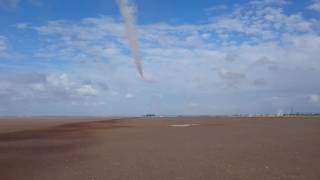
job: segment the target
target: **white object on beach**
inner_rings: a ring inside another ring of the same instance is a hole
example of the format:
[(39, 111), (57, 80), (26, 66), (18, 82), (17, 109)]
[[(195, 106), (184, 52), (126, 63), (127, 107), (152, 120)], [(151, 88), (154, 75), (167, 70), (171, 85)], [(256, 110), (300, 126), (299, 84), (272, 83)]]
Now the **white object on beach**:
[(198, 125), (200, 124), (177, 124), (175, 125), (169, 125), (167, 126), (174, 127), (189, 127)]

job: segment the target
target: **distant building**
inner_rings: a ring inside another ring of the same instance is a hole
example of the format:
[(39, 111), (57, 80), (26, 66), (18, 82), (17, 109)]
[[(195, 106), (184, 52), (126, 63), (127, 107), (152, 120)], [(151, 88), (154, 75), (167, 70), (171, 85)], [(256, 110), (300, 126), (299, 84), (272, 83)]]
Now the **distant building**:
[(156, 117), (156, 115), (154, 114), (146, 114), (145, 117)]

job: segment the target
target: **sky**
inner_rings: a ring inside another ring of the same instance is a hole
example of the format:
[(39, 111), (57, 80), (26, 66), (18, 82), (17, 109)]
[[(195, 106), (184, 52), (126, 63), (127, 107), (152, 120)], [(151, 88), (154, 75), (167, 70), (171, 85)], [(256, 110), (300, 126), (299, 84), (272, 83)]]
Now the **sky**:
[(141, 115), (151, 113), (162, 115), (219, 115), (242, 114), (268, 114), (294, 112), (316, 113), (320, 111), (320, 0), (250, 0), (199, 0), (195, 1), (175, 0), (135, 0), (137, 31), (141, 52), (141, 61), (146, 79), (141, 79), (134, 64), (124, 25), (117, 0), (0, 0), (0, 116), (36, 116), (49, 115), (58, 116), (63, 115), (74, 116)]

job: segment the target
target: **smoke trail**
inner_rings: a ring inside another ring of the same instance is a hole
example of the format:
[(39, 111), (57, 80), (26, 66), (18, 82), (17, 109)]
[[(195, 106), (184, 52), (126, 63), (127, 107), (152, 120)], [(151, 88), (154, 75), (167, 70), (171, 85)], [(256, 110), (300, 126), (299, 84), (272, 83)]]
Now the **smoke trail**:
[(138, 71), (141, 78), (144, 78), (142, 64), (141, 65), (140, 54), (140, 49), (138, 41), (137, 32), (135, 24), (135, 16), (136, 8), (134, 4), (131, 0), (119, 0), (121, 14), (122, 14), (125, 23), (125, 27), (129, 44), (130, 48), (131, 48), (134, 60), (134, 62), (136, 66)]

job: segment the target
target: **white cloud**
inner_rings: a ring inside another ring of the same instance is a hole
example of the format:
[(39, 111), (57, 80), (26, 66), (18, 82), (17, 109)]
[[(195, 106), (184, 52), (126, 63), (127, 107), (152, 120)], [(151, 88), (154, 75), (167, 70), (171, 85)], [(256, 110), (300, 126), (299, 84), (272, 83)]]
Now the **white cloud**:
[[(304, 19), (300, 13), (286, 15), (280, 5), (285, 5), (284, 1), (275, 6), (268, 6), (275, 1), (266, 1), (262, 7), (256, 4), (247, 8), (242, 7), (235, 9), (232, 14), (222, 17), (214, 17), (211, 21), (199, 25), (187, 24), (183, 25), (159, 24), (144, 25), (140, 27), (141, 43), (144, 63), (146, 71), (159, 83), (170, 84), (177, 92), (180, 84), (185, 83), (188, 87), (196, 88), (193, 93), (200, 87), (207, 86), (215, 89), (214, 83), (235, 84), (242, 82), (244, 87), (248, 83), (262, 84), (261, 78), (269, 82), (271, 77), (269, 70), (283, 67), (293, 69), (297, 67), (306, 68), (311, 68), (318, 64), (316, 58), (319, 48), (318, 36), (313, 21)], [(110, 17), (87, 18), (78, 23), (74, 23), (63, 21), (52, 21), (45, 26), (35, 27), (45, 40), (51, 42), (37, 53), (41, 58), (60, 59), (91, 62), (108, 60), (108, 64), (102, 66), (108, 70), (109, 76), (105, 78), (111, 82), (111, 86), (125, 86), (135, 86), (136, 80), (131, 79), (124, 80), (126, 76), (132, 76), (132, 61), (130, 56), (124, 52), (128, 51), (121, 22)], [(120, 76), (124, 79), (116, 81), (111, 78)], [(213, 73), (212, 68), (218, 69), (218, 73)], [(259, 73), (257, 68), (265, 73)]]
[(90, 85), (83, 85), (77, 89), (77, 93), (78, 91), (79, 95), (88, 96), (93, 96), (97, 95), (97, 90), (95, 89)]
[(288, 0), (253, 0), (249, 2), (251, 3), (250, 4), (254, 5), (267, 6), (282, 6), (288, 3)]
[(31, 87), (34, 91), (43, 92), (47, 90), (45, 85), (40, 83), (34, 83), (36, 84), (32, 84)]
[(12, 84), (10, 82), (4, 81), (0, 81), (0, 95), (6, 95), (8, 92), (12, 90)]
[(128, 93), (124, 96), (129, 99), (134, 97), (134, 95), (130, 93)]
[(312, 4), (308, 6), (308, 9), (320, 12), (320, 1), (318, 0), (313, 0), (313, 3)]
[(47, 76), (47, 81), (50, 85), (64, 89), (69, 89), (73, 86), (74, 86), (75, 83), (70, 80), (67, 74), (63, 73), (65, 74), (57, 75), (59, 76), (55, 75), (51, 75)]
[(120, 23), (108, 17), (103, 17), (99, 18), (87, 18), (83, 20), (78, 24), (72, 24), (71, 27), (69, 22), (61, 21), (50, 21), (47, 26), (34, 27), (39, 33), (45, 37), (44, 41), (53, 42), (45, 46), (35, 53), (36, 57), (44, 59), (50, 59), (73, 60), (79, 61), (110, 60), (121, 58), (123, 58), (121, 51), (122, 45), (127, 43), (124, 39), (124, 32)]
[(11, 74), (8, 78), (5, 74), (2, 80), (0, 78), (0, 94), (11, 94), (7, 98), (15, 97), (19, 99), (24, 99), (33, 98), (35, 102), (36, 100), (47, 101), (65, 101), (72, 100), (73, 102), (78, 100), (82, 101), (84, 97), (85, 98), (91, 96), (98, 96), (98, 89), (105, 90), (103, 86), (98, 83), (92, 83), (82, 82), (76, 79), (72, 78), (66, 73), (58, 74), (39, 74), (35, 73), (19, 74), (13, 75), (6, 71), (2, 73)]
[(311, 94), (313, 95), (309, 95), (310, 102), (317, 104), (320, 104), (320, 95), (316, 94)]
[[(177, 24), (157, 23), (140, 25), (139, 30), (143, 63), (147, 75), (153, 81), (140, 81), (135, 71), (124, 34), (123, 25), (118, 19), (104, 16), (87, 18), (78, 22), (60, 21), (51, 21), (44, 25), (36, 26), (21, 24), (20, 28), (30, 28), (38, 32), (42, 46), (34, 54), (34, 58), (39, 60), (64, 61), (73, 64), (65, 70), (74, 73), (47, 73), (44, 81), (31, 83), (30, 88), (42, 99), (58, 99), (65, 102), (69, 99), (75, 105), (81, 105), (83, 98), (101, 105), (101, 99), (105, 99), (107, 103), (129, 112), (132, 105), (142, 111), (149, 108), (143, 102), (157, 105), (156, 110), (167, 112), (185, 112), (183, 108), (195, 106), (187, 102), (196, 102), (206, 108), (207, 112), (212, 113), (257, 111), (265, 109), (269, 112), (275, 112), (279, 109), (284, 109), (291, 103), (300, 102), (292, 100), (288, 97), (298, 97), (303, 96), (305, 102), (305, 94), (320, 89), (320, 85), (314, 84), (314, 79), (320, 75), (320, 63), (318, 59), (320, 50), (319, 23), (318, 19), (305, 19), (302, 13), (292, 13), (284, 12), (285, 1), (265, 0), (267, 1), (254, 1), (246, 6), (238, 6), (232, 9), (232, 13), (222, 16), (211, 16), (208, 21), (201, 24)], [(271, 101), (272, 97), (282, 97), (284, 92), (289, 92), (286, 98), (281, 98), (281, 103), (275, 103)], [(132, 98), (125, 106), (118, 101), (121, 96), (125, 98)], [(254, 93), (256, 102), (243, 105)], [(93, 82), (85, 82), (89, 80), (107, 83), (108, 87), (103, 87)], [(216, 103), (220, 106), (212, 110), (212, 103)], [(154, 98), (153, 94), (161, 94), (161, 98)], [(306, 109), (311, 105), (306, 103)], [(162, 104), (171, 104), (166, 106)]]
[(24, 29), (28, 28), (31, 24), (29, 23), (19, 23), (15, 25), (18, 29)]

